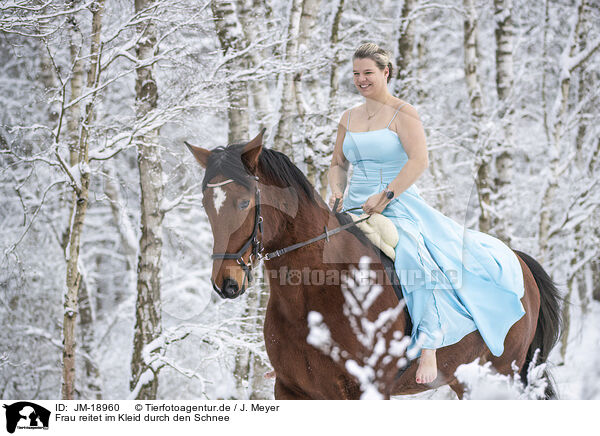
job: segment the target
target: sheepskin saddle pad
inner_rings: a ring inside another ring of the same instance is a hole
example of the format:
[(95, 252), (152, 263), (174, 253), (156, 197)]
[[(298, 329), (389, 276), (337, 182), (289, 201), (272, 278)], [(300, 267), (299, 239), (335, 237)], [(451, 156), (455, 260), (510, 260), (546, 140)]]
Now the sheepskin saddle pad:
[[(393, 260), (395, 260), (395, 248), (399, 240), (398, 232), (394, 224), (390, 219), (379, 213), (373, 213), (370, 218), (357, 224), (357, 225), (369, 239), (369, 240), (389, 257)], [(356, 221), (367, 216), (367, 214), (358, 215), (350, 213), (353, 220)]]

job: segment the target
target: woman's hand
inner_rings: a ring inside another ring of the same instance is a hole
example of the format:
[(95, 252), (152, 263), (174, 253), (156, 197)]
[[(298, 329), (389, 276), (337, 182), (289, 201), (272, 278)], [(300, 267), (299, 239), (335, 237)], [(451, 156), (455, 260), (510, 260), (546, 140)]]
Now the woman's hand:
[(374, 194), (368, 198), (362, 206), (365, 213), (369, 214), (378, 213), (382, 213), (385, 208), (391, 201), (387, 197), (384, 191)]
[(329, 200), (329, 205), (330, 209), (332, 209), (335, 203), (336, 199), (340, 200), (338, 204), (337, 210), (333, 212), (337, 212), (341, 211), (343, 203), (343, 193), (339, 192), (333, 192)]

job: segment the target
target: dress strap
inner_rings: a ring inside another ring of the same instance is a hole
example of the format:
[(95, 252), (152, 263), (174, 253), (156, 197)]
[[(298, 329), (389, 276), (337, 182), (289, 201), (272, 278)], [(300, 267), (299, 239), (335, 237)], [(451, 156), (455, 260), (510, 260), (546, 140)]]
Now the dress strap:
[(349, 126), (351, 111), (353, 109), (350, 109), (348, 116), (347, 125), (346, 129), (347, 131), (349, 130)]
[(401, 104), (396, 110), (392, 118), (388, 124), (387, 127), (388, 129), (389, 127), (395, 118), (398, 112), (403, 106), (407, 104), (407, 102)]

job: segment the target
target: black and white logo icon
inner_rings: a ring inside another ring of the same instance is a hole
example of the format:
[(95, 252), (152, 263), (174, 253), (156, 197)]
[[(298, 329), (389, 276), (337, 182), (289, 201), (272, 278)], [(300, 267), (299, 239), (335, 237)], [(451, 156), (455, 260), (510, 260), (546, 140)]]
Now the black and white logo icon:
[(2, 405), (6, 410), (6, 426), (8, 433), (14, 433), (16, 429), (48, 429), (50, 415), (50, 411), (41, 406), (31, 402), (22, 401), (7, 405)]

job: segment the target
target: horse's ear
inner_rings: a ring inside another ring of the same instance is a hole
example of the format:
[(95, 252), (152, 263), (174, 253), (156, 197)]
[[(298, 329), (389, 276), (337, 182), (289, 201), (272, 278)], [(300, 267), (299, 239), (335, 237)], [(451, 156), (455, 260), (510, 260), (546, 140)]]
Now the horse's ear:
[(186, 141), (184, 141), (185, 144), (192, 153), (196, 159), (200, 164), (203, 168), (206, 168), (207, 166), (208, 159), (211, 153), (211, 151), (200, 147), (194, 146), (190, 144)]
[(255, 171), (258, 164), (258, 160), (259, 156), (262, 151), (263, 141), (263, 136), (267, 128), (263, 128), (257, 136), (245, 145), (242, 151), (242, 160), (246, 167), (254, 174)]

